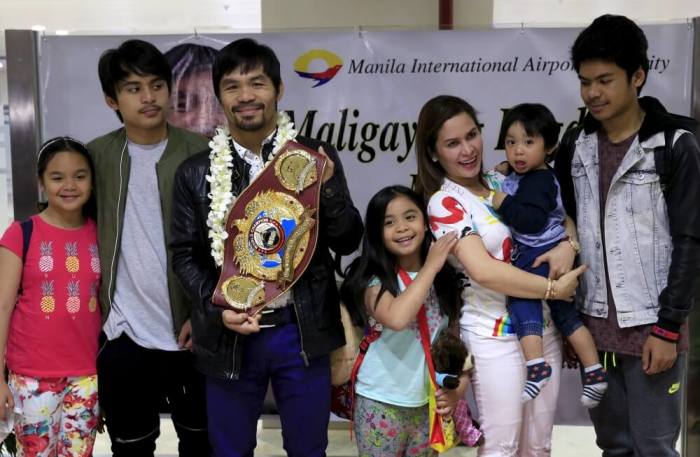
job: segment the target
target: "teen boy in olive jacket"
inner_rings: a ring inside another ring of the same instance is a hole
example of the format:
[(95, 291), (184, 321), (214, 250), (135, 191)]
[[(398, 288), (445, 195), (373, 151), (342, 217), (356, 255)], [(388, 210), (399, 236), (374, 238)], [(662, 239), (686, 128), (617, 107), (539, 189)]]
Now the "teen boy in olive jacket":
[(100, 299), (104, 320), (104, 343), (98, 355), (98, 378), (100, 399), (115, 457), (149, 457), (154, 455), (155, 442), (159, 434), (159, 413), (165, 403), (169, 405), (179, 440), (179, 456), (184, 457), (202, 457), (210, 454), (207, 434), (203, 378), (194, 370), (190, 345), (190, 305), (171, 269), (170, 226), (174, 173), (181, 162), (207, 146), (206, 138), (166, 124), (170, 101), (171, 70), (163, 55), (152, 44), (139, 40), (128, 40), (116, 49), (107, 50), (100, 59), (98, 70), (107, 105), (114, 110), (125, 126), (92, 141), (88, 146), (94, 159), (96, 171), (95, 188), (98, 204), (98, 230), (102, 276)]

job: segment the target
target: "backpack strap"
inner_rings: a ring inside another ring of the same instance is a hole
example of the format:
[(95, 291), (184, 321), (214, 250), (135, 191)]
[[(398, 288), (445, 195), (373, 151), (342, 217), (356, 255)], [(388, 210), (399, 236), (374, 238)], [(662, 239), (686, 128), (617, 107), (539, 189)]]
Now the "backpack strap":
[(26, 259), (33, 229), (33, 220), (30, 218), (25, 220), (20, 223), (22, 231), (23, 237), (22, 262), (24, 266)]
[(577, 212), (573, 179), (571, 175), (571, 167), (577, 140), (583, 129), (582, 124), (567, 130), (562, 137), (554, 156), (554, 169), (559, 184), (562, 202), (566, 212), (575, 222)]
[(576, 145), (576, 141), (580, 135), (581, 131), (583, 131), (583, 125), (577, 125), (569, 129), (563, 134), (560, 142), (557, 149), (557, 154), (561, 150), (566, 151), (567, 156), (573, 156), (573, 152)]
[(22, 274), (20, 278), (20, 285), (18, 289), (18, 298), (22, 293), (22, 288), (24, 268), (33, 230), (33, 222), (31, 218), (21, 221), (20, 225), (22, 230), (23, 239), (22, 258)]

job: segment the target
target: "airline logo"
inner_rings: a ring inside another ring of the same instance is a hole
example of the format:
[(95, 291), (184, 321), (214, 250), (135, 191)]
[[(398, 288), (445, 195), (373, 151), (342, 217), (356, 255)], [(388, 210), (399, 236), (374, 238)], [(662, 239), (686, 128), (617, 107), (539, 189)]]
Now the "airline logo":
[[(293, 67), (295, 71), (300, 77), (310, 79), (317, 82), (311, 87), (317, 87), (325, 84), (333, 78), (342, 67), (343, 63), (339, 56), (327, 50), (321, 49), (313, 49), (297, 57)], [(310, 64), (317, 60), (321, 60), (325, 62), (327, 68), (323, 71), (319, 72), (309, 72)]]

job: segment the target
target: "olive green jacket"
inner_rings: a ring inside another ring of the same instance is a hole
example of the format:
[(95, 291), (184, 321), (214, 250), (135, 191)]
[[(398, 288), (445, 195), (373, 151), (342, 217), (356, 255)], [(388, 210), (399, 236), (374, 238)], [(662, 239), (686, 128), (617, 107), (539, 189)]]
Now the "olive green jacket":
[[(88, 147), (95, 165), (94, 190), (97, 202), (97, 220), (98, 238), (102, 277), (99, 295), (103, 320), (106, 321), (114, 295), (116, 278), (130, 169), (130, 157), (128, 152), (126, 132), (123, 127), (90, 141)], [(164, 234), (166, 245), (168, 287), (176, 339), (185, 321), (189, 320), (191, 305), (172, 270), (171, 253), (169, 245), (171, 238), (171, 216), (174, 176), (179, 164), (189, 157), (208, 148), (208, 140), (197, 134), (173, 126), (168, 124), (168, 143), (156, 167), (161, 205)]]

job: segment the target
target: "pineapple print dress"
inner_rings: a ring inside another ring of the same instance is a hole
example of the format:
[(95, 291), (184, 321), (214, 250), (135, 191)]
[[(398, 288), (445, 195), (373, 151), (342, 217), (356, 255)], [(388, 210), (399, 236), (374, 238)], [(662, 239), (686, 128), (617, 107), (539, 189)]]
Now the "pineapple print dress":
[[(11, 317), (6, 354), (6, 363), (10, 372), (9, 383), (16, 403), (22, 412), (14, 427), (23, 456), (91, 456), (98, 416), (97, 398), (96, 361), (101, 320), (97, 294), (100, 278), (100, 269), (94, 221), (89, 220), (79, 229), (63, 229), (50, 225), (36, 214), (32, 217), (33, 230), (22, 274), (21, 291)], [(16, 221), (6, 231), (0, 240), (1, 246), (22, 257), (23, 236), (20, 224)]]

